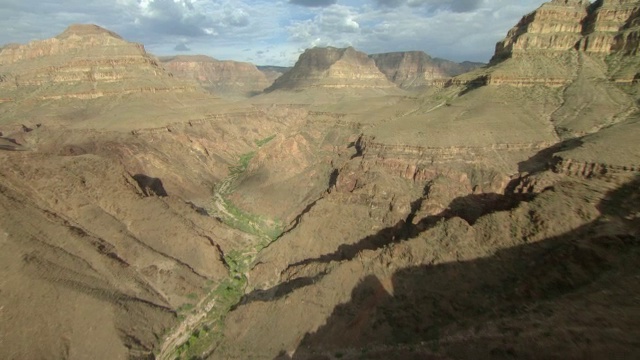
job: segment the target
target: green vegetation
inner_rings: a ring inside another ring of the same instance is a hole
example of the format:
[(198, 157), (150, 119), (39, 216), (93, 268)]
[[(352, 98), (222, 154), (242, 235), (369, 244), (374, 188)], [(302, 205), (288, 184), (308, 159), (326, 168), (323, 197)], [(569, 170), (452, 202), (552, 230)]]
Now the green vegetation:
[(276, 136), (275, 134), (260, 140), (256, 140), (255, 143), (259, 148), (265, 145), (275, 138)]
[(225, 256), (225, 261), (229, 267), (230, 275), (228, 279), (223, 280), (209, 296), (210, 300), (215, 301), (215, 305), (200, 324), (197, 329), (193, 330), (188, 340), (182, 344), (176, 349), (175, 356), (176, 359), (199, 359), (217, 345), (223, 339), (224, 325), (226, 316), (233, 306), (239, 302), (244, 294), (244, 290), (248, 281), (243, 273), (248, 270), (248, 266), (252, 260), (251, 256), (236, 250), (231, 252)]
[(186, 303), (182, 305), (177, 309), (178, 314), (179, 313), (184, 313), (194, 309), (195, 305), (191, 303)]
[[(206, 285), (209, 289), (213, 288), (201, 304), (214, 304), (211, 309), (198, 324), (187, 340), (174, 350), (174, 359), (199, 359), (206, 355), (219, 344), (223, 336), (225, 318), (231, 308), (239, 302), (244, 294), (247, 281), (245, 274), (249, 269), (257, 253), (281, 235), (284, 229), (283, 222), (247, 212), (235, 205), (228, 197), (233, 192), (234, 184), (247, 169), (256, 152), (252, 151), (239, 156), (238, 160), (236, 165), (229, 167), (229, 175), (224, 181), (214, 188), (214, 203), (209, 213), (213, 214), (229, 226), (255, 236), (258, 240), (246, 249), (229, 251), (224, 257), (229, 271), (229, 277), (225, 279), (214, 288), (213, 283), (208, 281)], [(194, 309), (194, 304), (185, 304), (179, 308), (179, 315), (184, 319), (184, 312)], [(276, 137), (273, 135), (255, 142), (258, 147), (262, 147)], [(194, 292), (186, 296), (194, 301), (197, 296)]]
[(230, 176), (236, 176), (241, 174), (245, 172), (250, 162), (255, 155), (257, 153), (253, 152), (249, 152), (241, 155), (238, 161), (238, 165), (230, 167), (229, 168), (230, 172)]
[(267, 242), (263, 247), (272, 241), (276, 240), (282, 233), (284, 229), (284, 226), (281, 221), (272, 221), (260, 216), (244, 211), (233, 204), (232, 202), (225, 198), (223, 198), (222, 206), (223, 206), (226, 212), (221, 213), (220, 217), (223, 222), (229, 226), (244, 232), (255, 235), (259, 237), (264, 238)]
[[(268, 218), (245, 211), (234, 204), (228, 197), (234, 190), (233, 184), (247, 169), (256, 152), (252, 151), (239, 156), (237, 165), (229, 167), (229, 177), (220, 184), (214, 188), (214, 205), (210, 212), (218, 217), (226, 224), (231, 227), (256, 236), (262, 240), (260, 242), (255, 250), (259, 251), (280, 236), (284, 230), (284, 225), (281, 221), (268, 219)], [(275, 134), (264, 139), (255, 141), (258, 147), (262, 146), (275, 138)]]

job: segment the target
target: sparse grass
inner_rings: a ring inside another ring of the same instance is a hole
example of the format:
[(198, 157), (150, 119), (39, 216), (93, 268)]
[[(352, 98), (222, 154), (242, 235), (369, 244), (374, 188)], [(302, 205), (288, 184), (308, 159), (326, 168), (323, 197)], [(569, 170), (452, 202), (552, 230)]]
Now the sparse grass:
[(260, 140), (256, 140), (255, 143), (259, 148), (260, 148), (268, 143), (276, 137), (276, 135), (275, 134)]
[(253, 151), (251, 152), (240, 155), (237, 165), (229, 167), (230, 172), (230, 176), (236, 176), (245, 172), (250, 162), (257, 152)]
[[(220, 343), (223, 337), (225, 319), (228, 313), (241, 299), (244, 293), (247, 282), (245, 274), (248, 270), (257, 253), (281, 235), (284, 229), (284, 225), (281, 221), (269, 219), (243, 210), (231, 202), (227, 197), (233, 190), (232, 184), (246, 171), (251, 160), (255, 156), (255, 152), (249, 152), (240, 156), (237, 165), (229, 167), (229, 177), (219, 186), (215, 188), (217, 203), (209, 213), (215, 214), (227, 225), (244, 232), (255, 235), (259, 241), (246, 249), (228, 251), (224, 257), (229, 270), (229, 276), (216, 286), (207, 296), (207, 304), (215, 300), (215, 305), (192, 332), (189, 339), (175, 349), (175, 359), (198, 359), (206, 357), (208, 353)], [(179, 309), (180, 315), (184, 319), (183, 313), (194, 308), (194, 304), (185, 304)], [(256, 142), (256, 146), (261, 147), (276, 137), (274, 135)], [(195, 300), (197, 294), (188, 294), (187, 297)], [(213, 282), (206, 282), (207, 288), (213, 288)]]
[(244, 290), (247, 284), (247, 280), (244, 274), (251, 260), (251, 256), (236, 250), (231, 252), (225, 256), (225, 260), (229, 266), (230, 277), (221, 282), (209, 296), (213, 297), (216, 302), (216, 306), (207, 314), (205, 319), (197, 329), (193, 330), (188, 340), (179, 346), (176, 350), (176, 359), (199, 359), (213, 348), (222, 340), (224, 331), (224, 323), (226, 316), (233, 306), (239, 302), (244, 294)]
[(186, 303), (182, 305), (177, 309), (178, 314), (179, 313), (183, 313), (187, 312), (191, 310), (195, 307), (195, 305), (191, 303)]
[(239, 208), (225, 197), (222, 204), (229, 215), (225, 214), (221, 214), (222, 221), (229, 226), (244, 232), (269, 239), (269, 242), (277, 239), (282, 234), (284, 227), (281, 221), (272, 221), (258, 215), (252, 214)]

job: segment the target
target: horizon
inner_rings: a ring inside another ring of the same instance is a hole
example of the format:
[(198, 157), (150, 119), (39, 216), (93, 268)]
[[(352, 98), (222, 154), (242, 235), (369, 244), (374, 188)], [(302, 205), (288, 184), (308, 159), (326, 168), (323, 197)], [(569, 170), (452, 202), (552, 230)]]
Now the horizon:
[(368, 54), (413, 51), (421, 51), (433, 57), (459, 62), (467, 61), (487, 63), (493, 54), (496, 44), (523, 16), (539, 7), (545, 1), (535, 0), (508, 1), (470, 0), (461, 1), (447, 0), (297, 0), (270, 2), (258, 0), (229, 1), (205, 0), (117, 0), (108, 6), (97, 0), (73, 0), (64, 4), (53, 3), (37, 4), (31, 0), (9, 0), (8, 5), (0, 9), (0, 22), (6, 30), (0, 34), (0, 44), (24, 43), (55, 37), (73, 23), (95, 24), (118, 34), (128, 41), (143, 44), (148, 52), (157, 56), (204, 55), (217, 59), (247, 62), (262, 66), (293, 66), (301, 53), (308, 48), (333, 46), (339, 48), (351, 47)]

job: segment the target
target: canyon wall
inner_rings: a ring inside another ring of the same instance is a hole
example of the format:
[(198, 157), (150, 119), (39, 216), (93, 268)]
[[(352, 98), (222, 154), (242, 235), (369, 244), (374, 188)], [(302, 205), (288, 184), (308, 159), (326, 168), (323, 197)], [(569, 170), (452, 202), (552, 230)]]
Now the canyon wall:
[(254, 65), (250, 63), (231, 61), (221, 61), (207, 56), (198, 55), (190, 56), (160, 57), (163, 67), (177, 77), (196, 81), (203, 87), (215, 94), (222, 95), (228, 94), (247, 95), (253, 95), (259, 93), (272, 84), (274, 75), (273, 73), (268, 75), (261, 71)]
[(16, 100), (53, 99), (73, 98), (90, 99), (104, 96), (134, 93), (175, 92), (192, 92), (197, 90), (197, 85), (176, 80), (162, 68), (154, 58), (146, 53), (142, 45), (128, 42), (112, 32), (94, 25), (72, 25), (61, 34), (53, 38), (40, 41), (33, 41), (25, 45), (10, 44), (0, 49), (0, 98)]
[(369, 56), (375, 61), (377, 67), (386, 75), (388, 79), (396, 84), (400, 87), (406, 89), (423, 87), (431, 85), (439, 80), (450, 78), (474, 69), (483, 65), (479, 63), (466, 62), (461, 64), (442, 59), (434, 58), (423, 52), (419, 51), (409, 51), (405, 52), (401, 52), (374, 54)]
[(356, 50), (351, 47), (342, 49), (328, 47), (326, 48), (315, 48), (306, 50), (301, 56), (293, 68), (275, 81), (266, 91), (280, 90), (298, 90), (307, 88), (346, 89), (387, 89), (397, 87), (389, 81), (383, 73), (378, 70), (374, 61), (365, 54)]

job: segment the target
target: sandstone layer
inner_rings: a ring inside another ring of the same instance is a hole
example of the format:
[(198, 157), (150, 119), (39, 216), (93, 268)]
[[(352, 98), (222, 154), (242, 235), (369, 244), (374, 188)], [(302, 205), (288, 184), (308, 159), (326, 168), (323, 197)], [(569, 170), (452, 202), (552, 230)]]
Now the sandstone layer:
[[(200, 93), (199, 101), (169, 93), (167, 98), (152, 93), (54, 102), (34, 100), (34, 106), (17, 107), (13, 101), (0, 102), (0, 272), (0, 298), (0, 358), (308, 359), (365, 359), (639, 358), (639, 337), (640, 186), (638, 83), (610, 81), (613, 67), (628, 70), (635, 56), (618, 53), (606, 58), (592, 52), (530, 48), (513, 57), (414, 94), (398, 90), (367, 56), (352, 49), (312, 49), (303, 54), (296, 67), (279, 79), (269, 93), (231, 104)], [(582, 8), (576, 1), (553, 1), (553, 9)], [(332, 102), (314, 102), (320, 92), (333, 96)], [(52, 112), (73, 118), (64, 123), (46, 115)]]
[(155, 59), (147, 54), (142, 45), (128, 42), (116, 34), (94, 25), (72, 25), (55, 38), (39, 41), (34, 41), (25, 45), (6, 45), (0, 51), (0, 97), (14, 101), (33, 100), (93, 99), (105, 96), (115, 96), (127, 94), (164, 92), (194, 92), (197, 86), (175, 80), (161, 68)]
[(299, 90), (312, 88), (331, 89), (387, 89), (395, 87), (376, 66), (374, 61), (365, 54), (350, 47), (341, 49), (330, 47), (308, 49), (301, 55), (293, 68), (275, 81), (266, 91), (282, 90)]
[(428, 86), (440, 81), (456, 76), (482, 66), (483, 64), (470, 62), (458, 63), (442, 59), (434, 58), (423, 52), (415, 51), (411, 52), (402, 52), (373, 54), (369, 56), (375, 61), (377, 67), (386, 75), (388, 79), (402, 88), (418, 88)]
[(194, 81), (178, 79), (164, 69), (156, 58), (146, 53), (142, 45), (125, 41), (115, 33), (94, 25), (72, 25), (57, 37), (40, 41), (33, 41), (25, 45), (7, 45), (0, 50), (0, 125), (19, 124), (32, 128), (39, 124), (126, 130), (148, 127), (156, 127), (176, 122), (202, 119), (212, 114), (229, 111), (231, 105), (210, 95)]
[[(569, 1), (559, 0), (545, 3), (537, 10), (527, 15), (508, 33), (506, 38), (497, 44), (495, 54), (491, 61), (492, 64), (507, 63), (493, 70), (489, 77), (489, 83), (506, 83), (527, 85), (542, 84), (559, 86), (575, 80), (575, 72), (581, 70), (581, 57), (590, 56), (600, 60), (603, 56), (626, 58), (624, 60), (610, 59), (603, 66), (609, 73), (609, 77), (617, 81), (626, 82), (633, 82), (637, 72), (632, 70), (636, 64), (636, 60), (628, 60), (637, 54), (638, 44), (638, 21), (640, 14), (640, 5), (635, 1), (597, 1), (591, 4), (587, 1)], [(514, 58), (513, 63), (504, 60)]]
[(254, 65), (250, 63), (231, 61), (222, 61), (206, 56), (199, 55), (193, 56), (188, 56), (183, 55), (171, 57), (161, 57), (160, 59), (164, 68), (177, 77), (196, 81), (204, 88), (217, 95), (233, 95), (250, 96), (261, 92), (273, 83), (275, 75), (271, 73), (268, 75), (261, 71)]
[(275, 66), (264, 65), (262, 66), (257, 66), (258, 70), (259, 70), (265, 74), (265, 75), (268, 79), (271, 85), (277, 78), (278, 78), (291, 69), (291, 67)]

